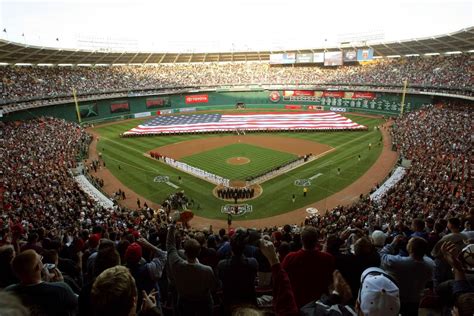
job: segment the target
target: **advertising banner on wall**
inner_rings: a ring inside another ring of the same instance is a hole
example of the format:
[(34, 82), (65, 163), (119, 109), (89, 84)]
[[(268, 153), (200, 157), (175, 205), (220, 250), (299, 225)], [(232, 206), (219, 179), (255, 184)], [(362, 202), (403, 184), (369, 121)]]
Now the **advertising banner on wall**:
[(158, 115), (171, 114), (175, 112), (171, 109), (167, 109), (165, 110), (160, 110), (155, 113)]
[(285, 109), (302, 109), (302, 105), (285, 105)]
[(149, 108), (163, 107), (167, 105), (168, 101), (167, 99), (163, 98), (149, 98), (147, 99), (146, 100), (146, 107)]
[(270, 57), (270, 64), (292, 64), (296, 62), (296, 53), (281, 53), (279, 54), (271, 54)]
[(351, 99), (353, 98), (354, 92), (344, 92), (344, 94), (343, 98), (346, 99)]
[(373, 55), (374, 51), (372, 48), (369, 48), (365, 49), (358, 49), (357, 54), (357, 60), (360, 61), (368, 61), (373, 59)]
[(194, 107), (188, 107), (190, 108), (186, 107), (188, 108), (181, 108), (180, 107), (179, 112), (183, 113), (188, 112), (195, 112), (196, 110), (196, 108)]
[(343, 53), (340, 51), (336, 52), (325, 52), (324, 55), (324, 66), (339, 66), (343, 64)]
[(322, 106), (312, 105), (308, 105), (307, 108), (307, 110), (319, 111), (323, 111), (324, 109), (324, 107)]
[(343, 98), (344, 96), (344, 92), (342, 91), (324, 91), (323, 93), (323, 97), (328, 97)]
[(138, 113), (134, 114), (134, 118), (140, 118), (147, 117), (151, 116), (151, 112), (140, 112), (142, 113)]
[(287, 90), (282, 92), (284, 97), (295, 96), (314, 96), (314, 91), (306, 90)]
[(339, 112), (346, 112), (347, 110), (346, 108), (342, 107), (330, 107), (330, 111)]
[(353, 62), (357, 61), (357, 52), (354, 50), (347, 50), (349, 51), (344, 51), (343, 60), (345, 62)]
[(129, 112), (129, 106), (128, 101), (117, 101), (116, 103), (112, 103), (110, 107), (110, 109), (111, 113), (124, 112)]
[(186, 104), (203, 103), (208, 103), (209, 99), (207, 94), (201, 94), (199, 95), (190, 95), (185, 97), (185, 102)]
[(324, 61), (324, 53), (322, 52), (320, 53), (314, 53), (313, 56), (313, 62), (316, 63), (323, 63)]
[(312, 63), (313, 61), (313, 53), (298, 53), (296, 56), (296, 63)]
[(355, 99), (374, 99), (376, 98), (376, 94), (373, 92), (354, 92), (353, 97)]

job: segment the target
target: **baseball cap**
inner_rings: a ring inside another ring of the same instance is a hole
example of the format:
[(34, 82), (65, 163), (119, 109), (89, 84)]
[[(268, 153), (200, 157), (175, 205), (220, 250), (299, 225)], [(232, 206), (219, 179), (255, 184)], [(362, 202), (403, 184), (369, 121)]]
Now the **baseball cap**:
[(139, 262), (142, 256), (142, 248), (138, 243), (134, 242), (135, 243), (130, 244), (127, 249), (125, 253), (125, 261), (128, 263), (135, 264)]
[(98, 246), (100, 238), (101, 238), (100, 234), (92, 234), (89, 238), (89, 246), (92, 248), (96, 248)]
[(386, 316), (397, 315), (399, 314), (400, 306), (399, 289), (384, 270), (372, 267), (365, 270), (361, 276), (361, 287), (359, 293), (360, 308), (363, 314), (367, 316)]

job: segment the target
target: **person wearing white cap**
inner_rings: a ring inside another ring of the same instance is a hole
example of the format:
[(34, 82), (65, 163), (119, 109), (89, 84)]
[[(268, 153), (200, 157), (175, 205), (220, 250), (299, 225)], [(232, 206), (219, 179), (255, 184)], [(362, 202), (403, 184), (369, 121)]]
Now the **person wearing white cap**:
[(399, 315), (400, 303), (399, 289), (392, 278), (382, 269), (373, 267), (365, 270), (361, 276), (361, 285), (355, 309), (359, 311), (359, 315), (362, 314), (366, 316), (384, 316)]

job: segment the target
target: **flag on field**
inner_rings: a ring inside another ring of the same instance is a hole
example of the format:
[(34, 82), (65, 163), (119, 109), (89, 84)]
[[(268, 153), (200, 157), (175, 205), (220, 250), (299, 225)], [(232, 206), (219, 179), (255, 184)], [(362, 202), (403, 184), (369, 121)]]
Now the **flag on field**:
[(232, 114), (201, 114), (170, 116), (160, 116), (150, 120), (124, 133), (124, 135), (166, 134), (196, 132), (229, 131), (263, 131), (270, 130), (274, 131), (283, 130), (341, 130), (366, 129), (366, 127), (351, 121), (350, 119), (333, 112), (301, 112), (297, 113), (254, 113)]

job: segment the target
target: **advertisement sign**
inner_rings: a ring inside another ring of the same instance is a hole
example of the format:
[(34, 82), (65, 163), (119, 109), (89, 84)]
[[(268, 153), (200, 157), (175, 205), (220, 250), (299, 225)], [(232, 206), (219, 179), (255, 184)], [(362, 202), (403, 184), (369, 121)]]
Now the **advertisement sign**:
[(343, 98), (344, 96), (344, 92), (342, 91), (324, 91), (323, 93), (323, 97), (328, 97)]
[(347, 110), (346, 108), (340, 107), (330, 107), (330, 110), (336, 112), (346, 112)]
[(146, 106), (147, 108), (162, 107), (166, 106), (168, 100), (163, 98), (149, 98), (151, 99), (146, 99)]
[(368, 61), (373, 59), (373, 55), (374, 51), (372, 48), (369, 48), (365, 49), (358, 49), (357, 54), (357, 60), (360, 61)]
[(281, 54), (271, 54), (270, 57), (270, 64), (292, 64), (296, 62), (296, 53), (283, 53)]
[(283, 91), (283, 96), (287, 97), (290, 96), (314, 96), (314, 91), (306, 90), (286, 90), (288, 91)]
[(200, 95), (190, 95), (185, 97), (185, 102), (186, 104), (203, 103), (208, 103), (209, 99), (207, 94), (202, 94)]
[(194, 107), (191, 107), (187, 108), (183, 108), (179, 109), (179, 112), (195, 112), (196, 110), (196, 108)]
[(344, 92), (343, 100), (344, 99), (352, 99), (354, 94), (354, 92)]
[(325, 110), (324, 109), (324, 107), (323, 106), (309, 105), (307, 107), (308, 110), (321, 111)]
[(355, 99), (369, 99), (371, 100), (376, 98), (376, 94), (373, 92), (354, 92), (353, 97)]
[(142, 113), (138, 113), (134, 114), (134, 118), (140, 118), (147, 117), (151, 116), (151, 112), (140, 112)]
[(312, 63), (313, 61), (313, 53), (300, 53), (296, 55), (296, 63)]
[(122, 101), (115, 103), (111, 104), (110, 109), (111, 113), (124, 112), (128, 112), (129, 110), (129, 106), (128, 101)]
[(302, 106), (300, 105), (285, 105), (285, 109), (302, 109)]
[(324, 66), (339, 66), (343, 64), (343, 53), (340, 51), (336, 52), (325, 52), (324, 55)]
[(322, 97), (323, 96), (323, 92), (321, 91), (314, 91), (314, 96), (317, 97)]
[(344, 51), (344, 56), (343, 61), (346, 62), (353, 62), (357, 61), (357, 52), (354, 50), (347, 50), (349, 51)]
[(313, 56), (313, 62), (316, 63), (323, 63), (324, 61), (324, 53), (322, 52), (320, 53), (314, 53)]
[(161, 110), (156, 112), (157, 115), (172, 114), (173, 112), (173, 110), (171, 109), (167, 109), (165, 110)]

